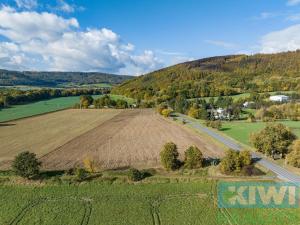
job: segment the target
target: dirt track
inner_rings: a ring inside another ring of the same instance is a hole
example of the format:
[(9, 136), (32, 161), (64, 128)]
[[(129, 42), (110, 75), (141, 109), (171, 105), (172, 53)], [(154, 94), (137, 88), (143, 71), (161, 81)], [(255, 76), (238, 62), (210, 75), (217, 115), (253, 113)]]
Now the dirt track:
[(182, 154), (187, 147), (191, 145), (196, 145), (201, 149), (205, 156), (220, 156), (223, 152), (218, 146), (183, 128), (163, 118), (152, 110), (125, 110), (117, 115), (91, 130), (70, 141), (58, 148), (42, 157), (43, 167), (46, 169), (64, 169), (72, 167), (76, 165), (82, 165), (83, 159), (88, 158), (97, 162), (97, 164), (103, 168), (115, 168), (127, 166), (155, 166), (159, 165), (159, 153), (163, 145), (167, 142), (171, 141), (177, 144), (179, 152)]

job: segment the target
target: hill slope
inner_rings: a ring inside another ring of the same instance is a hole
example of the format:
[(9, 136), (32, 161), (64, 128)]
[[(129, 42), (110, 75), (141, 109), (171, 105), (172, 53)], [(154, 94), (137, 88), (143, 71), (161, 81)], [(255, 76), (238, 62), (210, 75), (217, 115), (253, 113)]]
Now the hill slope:
[(173, 97), (179, 94), (184, 95), (189, 98), (212, 96), (228, 95), (253, 91), (263, 92), (268, 91), (300, 90), (300, 51), (292, 52), (273, 54), (259, 54), (251, 56), (243, 55), (235, 55), (214, 57), (183, 63), (153, 72), (125, 82), (117, 87), (113, 89), (113, 93), (122, 94), (129, 97), (145, 99), (152, 99), (159, 96), (165, 98)]
[(117, 75), (102, 73), (94, 72), (90, 73), (78, 72), (32, 72), (26, 71), (22, 72), (16, 71), (0, 70), (0, 86), (21, 85), (47, 86), (52, 86), (63, 85), (68, 83), (79, 84), (92, 84), (99, 83), (118, 84), (124, 81), (132, 78), (131, 76)]

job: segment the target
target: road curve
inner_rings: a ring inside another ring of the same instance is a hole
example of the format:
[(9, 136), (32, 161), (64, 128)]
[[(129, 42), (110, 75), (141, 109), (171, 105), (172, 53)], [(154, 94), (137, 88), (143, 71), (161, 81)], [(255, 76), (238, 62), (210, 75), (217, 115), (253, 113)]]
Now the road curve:
[[(214, 131), (202, 125), (198, 122), (196, 122), (192, 119), (186, 115), (180, 114), (177, 113), (178, 119), (182, 121), (183, 119), (193, 128), (202, 132), (204, 132), (215, 139), (227, 146), (229, 148), (238, 151), (240, 151), (242, 148), (239, 144), (229, 138), (226, 137), (221, 135)], [(252, 157), (258, 159), (258, 163), (264, 167), (275, 173), (278, 177), (280, 179), (291, 182), (296, 183), (300, 183), (300, 176), (283, 168), (280, 166), (264, 158), (262, 158), (258, 155), (256, 153), (252, 153)]]

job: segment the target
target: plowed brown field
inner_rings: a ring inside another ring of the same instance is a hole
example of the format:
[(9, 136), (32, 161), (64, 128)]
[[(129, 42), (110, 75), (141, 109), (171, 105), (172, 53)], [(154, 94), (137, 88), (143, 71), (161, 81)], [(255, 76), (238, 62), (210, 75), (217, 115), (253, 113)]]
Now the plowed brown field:
[(88, 158), (94, 161), (103, 168), (115, 168), (127, 166), (143, 166), (143, 167), (159, 165), (159, 152), (164, 144), (171, 141), (178, 145), (178, 149), (182, 156), (185, 149), (191, 145), (196, 145), (201, 149), (205, 156), (209, 156), (214, 157), (222, 155), (222, 149), (218, 146), (193, 132), (164, 118), (157, 114), (152, 110), (145, 109), (141, 110), (125, 110), (102, 123), (98, 126), (71, 140), (63, 145), (44, 155), (41, 159), (45, 169), (64, 169), (72, 167), (76, 165), (82, 165), (83, 159)]
[(64, 144), (69, 141), (100, 125), (102, 123), (112, 118), (121, 112), (123, 110), (113, 110), (109, 109), (103, 110), (81, 110), (69, 109), (71, 110), (66, 110), (33, 117), (15, 121), (4, 123), (0, 123), (0, 168), (6, 168), (8, 163), (12, 160), (14, 156), (21, 152), (26, 150), (36, 153), (38, 157), (40, 157)]

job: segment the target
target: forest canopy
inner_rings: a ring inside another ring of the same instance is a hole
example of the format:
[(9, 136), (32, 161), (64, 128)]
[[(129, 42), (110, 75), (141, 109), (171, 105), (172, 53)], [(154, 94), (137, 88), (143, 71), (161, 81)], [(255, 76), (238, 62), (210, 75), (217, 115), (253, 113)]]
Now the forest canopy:
[(125, 95), (136, 99), (153, 100), (159, 100), (164, 101), (178, 96), (182, 96), (186, 98), (191, 98), (219, 96), (225, 96), (248, 92), (265, 92), (295, 90), (300, 90), (300, 51), (273, 54), (259, 54), (251, 56), (245, 55), (235, 55), (215, 57), (202, 59), (179, 64), (144, 75), (131, 80), (126, 81), (113, 89), (112, 93)]

